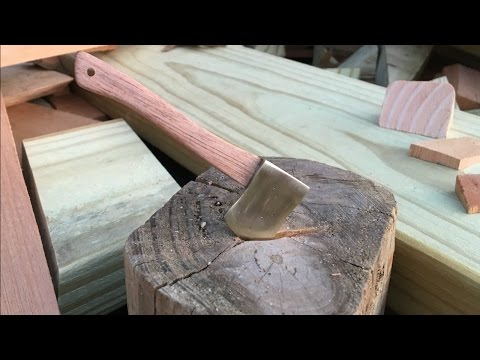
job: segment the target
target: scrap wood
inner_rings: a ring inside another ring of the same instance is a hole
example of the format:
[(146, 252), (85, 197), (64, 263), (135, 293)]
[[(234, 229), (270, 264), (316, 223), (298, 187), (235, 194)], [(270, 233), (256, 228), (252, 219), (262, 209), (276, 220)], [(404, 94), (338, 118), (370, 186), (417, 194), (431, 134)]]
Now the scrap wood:
[(480, 139), (472, 137), (461, 137), (463, 138), (441, 139), (430, 140), (414, 144), (411, 144), (409, 152), (410, 156), (418, 158), (427, 161), (444, 165), (456, 169), (462, 170), (470, 166), (480, 162)]
[(98, 120), (108, 120), (108, 116), (98, 109), (87, 102), (82, 98), (77, 95), (73, 94), (66, 94), (62, 95), (52, 95), (47, 98), (48, 102), (52, 105), (54, 109), (78, 115), (88, 118)]
[(123, 267), (123, 249), (128, 236), (165, 203), (179, 188), (177, 184), (130, 127), (122, 120), (112, 120), (44, 136), (25, 140), (24, 147), (27, 166), (25, 172), (31, 186), (34, 208), (40, 221), (45, 225), (41, 227), (42, 236), (52, 248), (50, 255), (55, 261), (58, 274), (59, 303), (62, 314), (105, 314), (125, 305), (125, 281)]
[(455, 190), (458, 197), (459, 198), (468, 214), (478, 213), (480, 208), (480, 174), (464, 174), (457, 176), (456, 181)]
[(15, 140), (15, 144), (20, 163), (22, 164), (22, 156), (23, 152), (22, 143), (23, 140), (83, 126), (99, 123), (93, 119), (81, 116), (35, 104), (29, 103), (24, 103), (8, 108), (8, 113), (10, 120), (13, 136)]
[(36, 60), (81, 51), (86, 51), (91, 52), (112, 50), (117, 47), (114, 45), (0, 45), (0, 65), (3, 67)]
[(405, 81), (401, 80), (395, 82), (388, 86), (378, 124), (382, 127), (437, 138), (446, 138), (447, 134), (452, 122), (455, 99), (455, 92), (453, 88), (450, 84), (432, 82), (430, 81)]
[(448, 80), (453, 86), (456, 92), (456, 100), (462, 110), (468, 110), (478, 108), (480, 107), (480, 71), (458, 64), (456, 64), (445, 67), (442, 72), (447, 76)]
[(18, 160), (8, 118), (3, 99), (0, 94), (1, 120), (1, 159), (0, 164), (1, 190), (0, 263), (1, 267), (0, 274), (0, 315), (58, 314), (59, 311), (53, 284), (33, 210)]
[(1, 69), (1, 87), (6, 107), (22, 103), (54, 93), (68, 93), (68, 84), (73, 81), (73, 77), (67, 75), (53, 70), (46, 70), (30, 64), (21, 64)]

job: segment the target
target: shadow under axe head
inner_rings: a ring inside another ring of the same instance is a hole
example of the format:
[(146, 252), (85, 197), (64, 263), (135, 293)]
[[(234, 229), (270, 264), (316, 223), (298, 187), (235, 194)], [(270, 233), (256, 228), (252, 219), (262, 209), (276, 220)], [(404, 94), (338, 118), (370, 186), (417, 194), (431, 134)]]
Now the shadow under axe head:
[(252, 239), (269, 239), (273, 238), (284, 222), (286, 218), (297, 205), (300, 204), (309, 189), (308, 186), (283, 170), (268, 161), (264, 160), (252, 178), (246, 190), (237, 201), (227, 212), (225, 216), (226, 221), (231, 230), (241, 238)]

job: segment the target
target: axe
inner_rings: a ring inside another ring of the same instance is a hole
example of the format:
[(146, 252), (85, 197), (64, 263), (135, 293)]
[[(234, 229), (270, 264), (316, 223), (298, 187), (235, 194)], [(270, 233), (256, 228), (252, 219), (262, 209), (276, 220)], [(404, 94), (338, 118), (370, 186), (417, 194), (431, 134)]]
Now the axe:
[(101, 60), (85, 52), (78, 52), (75, 62), (75, 80), (80, 87), (124, 104), (140, 114), (170, 137), (193, 152), (219, 170), (247, 188), (238, 200), (226, 213), (225, 220), (232, 231), (241, 238), (252, 239), (266, 239), (273, 238), (289, 214), (302, 200), (308, 191), (309, 187), (273, 164), (230, 143), (208, 131), (192, 120), (154, 93), (127, 75)]

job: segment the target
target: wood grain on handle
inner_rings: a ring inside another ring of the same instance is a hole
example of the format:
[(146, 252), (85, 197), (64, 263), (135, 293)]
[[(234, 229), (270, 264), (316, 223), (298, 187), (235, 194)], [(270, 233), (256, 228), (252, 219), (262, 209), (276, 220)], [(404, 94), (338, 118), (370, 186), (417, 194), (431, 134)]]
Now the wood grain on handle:
[(84, 52), (78, 52), (75, 63), (75, 78), (78, 85), (85, 89), (100, 95), (110, 98), (126, 105), (139, 113), (154, 124), (169, 136), (201, 157), (209, 163), (246, 187), (261, 161), (259, 157), (233, 145), (208, 131), (196, 123), (138, 82), (99, 59)]

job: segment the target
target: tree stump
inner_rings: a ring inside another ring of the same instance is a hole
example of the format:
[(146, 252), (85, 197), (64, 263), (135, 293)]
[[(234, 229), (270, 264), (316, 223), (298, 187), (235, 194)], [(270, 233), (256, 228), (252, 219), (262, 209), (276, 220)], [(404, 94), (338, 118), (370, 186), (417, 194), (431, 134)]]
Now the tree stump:
[(125, 249), (125, 267), (129, 314), (382, 314), (389, 281), (394, 249), (396, 210), (396, 203), (392, 194), (382, 186), (353, 173), (313, 161), (282, 158), (272, 158), (272, 162), (307, 184), (311, 189), (303, 201), (287, 219), (284, 228), (275, 240), (241, 240), (229, 229), (223, 218), (226, 211), (238, 199), (244, 188), (215, 169), (210, 169), (185, 186), (178, 192), (142, 226), (129, 236)]

